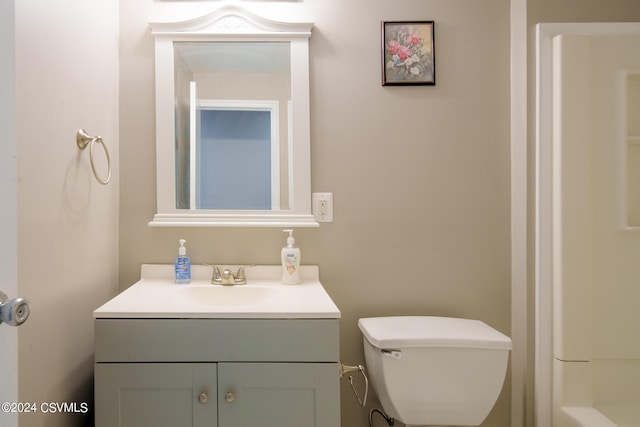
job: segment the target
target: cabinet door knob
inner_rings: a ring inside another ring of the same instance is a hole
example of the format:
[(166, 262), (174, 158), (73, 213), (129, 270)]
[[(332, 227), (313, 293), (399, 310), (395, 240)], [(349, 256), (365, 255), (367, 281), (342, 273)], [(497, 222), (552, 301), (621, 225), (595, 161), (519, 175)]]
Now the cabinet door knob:
[(204, 404), (208, 402), (208, 395), (204, 392), (202, 392), (198, 397), (198, 401), (202, 404)]
[(231, 404), (235, 402), (236, 398), (235, 394), (232, 392), (227, 392), (225, 395), (225, 402), (229, 404)]

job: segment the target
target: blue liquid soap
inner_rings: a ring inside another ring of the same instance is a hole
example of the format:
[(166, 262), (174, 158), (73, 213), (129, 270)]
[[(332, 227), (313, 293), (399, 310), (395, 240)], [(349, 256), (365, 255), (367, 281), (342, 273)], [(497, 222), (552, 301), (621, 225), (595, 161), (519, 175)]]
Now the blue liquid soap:
[(191, 282), (191, 266), (189, 257), (186, 254), (186, 247), (183, 245), (187, 242), (183, 239), (179, 240), (180, 245), (177, 258), (176, 258), (174, 266), (175, 272), (175, 284), (187, 284)]

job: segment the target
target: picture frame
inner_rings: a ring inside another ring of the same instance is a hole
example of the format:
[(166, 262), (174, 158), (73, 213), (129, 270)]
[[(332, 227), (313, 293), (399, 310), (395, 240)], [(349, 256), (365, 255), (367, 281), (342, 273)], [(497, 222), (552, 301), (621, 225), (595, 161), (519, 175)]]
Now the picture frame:
[(435, 85), (435, 62), (434, 21), (382, 21), (381, 25), (382, 43), (382, 86), (403, 85)]

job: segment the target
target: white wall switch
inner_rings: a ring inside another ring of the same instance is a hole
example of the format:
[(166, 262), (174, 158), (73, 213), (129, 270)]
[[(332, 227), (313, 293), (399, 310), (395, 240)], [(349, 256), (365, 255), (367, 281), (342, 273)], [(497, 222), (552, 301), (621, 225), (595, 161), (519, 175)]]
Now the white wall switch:
[(313, 214), (317, 222), (333, 222), (333, 193), (312, 193)]

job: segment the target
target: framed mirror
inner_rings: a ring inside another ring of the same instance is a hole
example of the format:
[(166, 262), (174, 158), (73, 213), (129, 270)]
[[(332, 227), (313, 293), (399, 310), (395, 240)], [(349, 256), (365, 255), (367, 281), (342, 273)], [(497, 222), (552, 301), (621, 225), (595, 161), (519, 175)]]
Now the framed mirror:
[(309, 41), (313, 24), (279, 22), (263, 18), (237, 6), (225, 6), (199, 18), (178, 22), (151, 22), (152, 33), (155, 37), (156, 79), (157, 212), (149, 226), (259, 226), (318, 227), (311, 211), (309, 87)]

